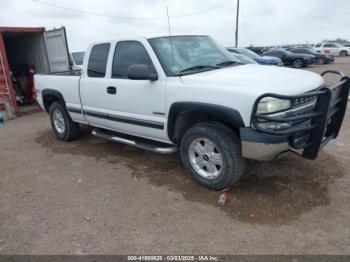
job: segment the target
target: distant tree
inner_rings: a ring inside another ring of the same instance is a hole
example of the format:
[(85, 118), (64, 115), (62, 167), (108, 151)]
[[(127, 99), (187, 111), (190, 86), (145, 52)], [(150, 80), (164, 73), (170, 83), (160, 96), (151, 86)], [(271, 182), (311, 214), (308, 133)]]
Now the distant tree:
[(346, 39), (339, 38), (335, 39), (331, 40), (332, 39), (326, 39), (322, 41), (324, 42), (334, 42), (342, 44), (350, 44), (350, 42)]

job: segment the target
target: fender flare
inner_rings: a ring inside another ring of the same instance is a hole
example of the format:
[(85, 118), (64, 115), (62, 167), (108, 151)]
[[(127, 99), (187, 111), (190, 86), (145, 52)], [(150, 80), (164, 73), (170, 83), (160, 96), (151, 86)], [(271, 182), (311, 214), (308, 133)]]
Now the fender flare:
[(205, 114), (215, 118), (215, 120), (221, 121), (237, 128), (241, 127), (245, 127), (244, 122), (239, 112), (235, 109), (219, 105), (197, 102), (174, 102), (171, 106), (169, 111), (167, 129), (168, 136), (172, 141), (175, 134), (175, 130), (176, 118), (178, 114), (185, 111)]
[(45, 89), (42, 91), (42, 95), (44, 107), (46, 112), (49, 113), (49, 108), (45, 100), (47, 99), (45, 97), (48, 95), (55, 96), (60, 103), (64, 106), (66, 105), (65, 101), (62, 94), (58, 91), (53, 89)]

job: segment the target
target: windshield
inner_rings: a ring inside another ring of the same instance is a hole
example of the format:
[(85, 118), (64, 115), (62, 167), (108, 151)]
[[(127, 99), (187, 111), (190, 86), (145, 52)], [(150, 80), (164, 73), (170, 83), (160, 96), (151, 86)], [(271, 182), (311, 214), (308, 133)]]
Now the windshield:
[(83, 60), (84, 58), (85, 52), (76, 52), (72, 53), (72, 56), (74, 61), (76, 65), (81, 65), (83, 64)]
[(219, 45), (209, 36), (175, 36), (171, 37), (163, 37), (148, 39), (161, 64), (167, 76), (180, 76), (186, 74), (191, 74), (205, 71), (218, 69), (224, 67), (236, 65), (240, 63), (238, 60), (231, 56), (227, 50)]
[(241, 54), (249, 57), (253, 59), (259, 58), (260, 56), (254, 52), (250, 50), (243, 48), (238, 48), (235, 50)]

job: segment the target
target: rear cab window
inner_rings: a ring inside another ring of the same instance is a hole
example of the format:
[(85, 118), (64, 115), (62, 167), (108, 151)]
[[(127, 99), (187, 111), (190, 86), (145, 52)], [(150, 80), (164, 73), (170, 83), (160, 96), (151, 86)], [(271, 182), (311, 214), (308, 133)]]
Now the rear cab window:
[(89, 77), (100, 78), (101, 78), (105, 77), (106, 73), (107, 62), (110, 49), (110, 43), (103, 43), (101, 44), (97, 44), (92, 47), (89, 58), (88, 62), (88, 66), (87, 73)]

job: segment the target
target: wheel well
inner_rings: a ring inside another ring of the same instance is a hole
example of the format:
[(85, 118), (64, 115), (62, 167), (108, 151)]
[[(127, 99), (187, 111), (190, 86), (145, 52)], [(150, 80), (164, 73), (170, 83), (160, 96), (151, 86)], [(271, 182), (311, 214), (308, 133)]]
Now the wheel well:
[(236, 126), (222, 119), (220, 119), (212, 115), (200, 112), (182, 111), (176, 116), (175, 121), (174, 128), (173, 137), (171, 138), (173, 142), (178, 143), (180, 142), (183, 135), (190, 127), (196, 124), (210, 121), (218, 123), (220, 125), (224, 125), (230, 128), (231, 129), (239, 135), (239, 127)]
[(43, 97), (44, 106), (46, 111), (49, 112), (51, 104), (55, 101), (58, 101), (58, 97), (54, 95), (48, 94)]
[(186, 101), (188, 102), (176, 102), (172, 104), (169, 111), (167, 129), (168, 135), (171, 141), (178, 144), (181, 140), (182, 136), (189, 128), (195, 124), (202, 122), (209, 121), (214, 121), (218, 123), (224, 124), (239, 134), (239, 127), (244, 127), (244, 122), (239, 112), (233, 108), (219, 105), (199, 102)]
[(49, 113), (50, 107), (53, 102), (57, 101), (63, 105), (64, 106), (65, 106), (65, 102), (61, 93), (55, 90), (47, 89), (45, 89), (42, 93), (43, 98), (43, 102), (46, 112)]

